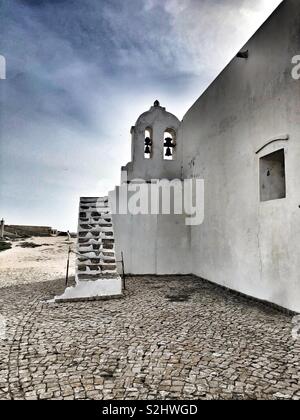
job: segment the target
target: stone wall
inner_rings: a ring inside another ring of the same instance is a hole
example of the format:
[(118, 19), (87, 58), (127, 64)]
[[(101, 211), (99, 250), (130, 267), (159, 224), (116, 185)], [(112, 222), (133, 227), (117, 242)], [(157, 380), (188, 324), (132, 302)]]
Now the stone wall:
[(54, 231), (51, 227), (41, 226), (35, 226), (15, 225), (5, 225), (5, 232), (15, 234), (21, 235), (38, 236), (50, 236), (52, 235)]

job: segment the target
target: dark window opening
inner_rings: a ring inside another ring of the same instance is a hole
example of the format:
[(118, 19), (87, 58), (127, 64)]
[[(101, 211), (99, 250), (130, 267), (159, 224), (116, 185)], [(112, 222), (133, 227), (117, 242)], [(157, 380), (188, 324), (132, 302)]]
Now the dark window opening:
[(273, 200), (286, 198), (286, 184), (285, 161), (285, 153), (284, 149), (280, 150), (265, 156), (260, 159), (260, 198), (262, 202)]

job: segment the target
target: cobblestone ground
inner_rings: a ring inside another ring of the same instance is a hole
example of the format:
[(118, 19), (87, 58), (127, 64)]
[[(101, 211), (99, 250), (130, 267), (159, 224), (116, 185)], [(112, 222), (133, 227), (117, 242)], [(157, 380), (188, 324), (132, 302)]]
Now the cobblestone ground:
[(300, 344), (291, 338), (291, 317), (259, 304), (234, 295), (191, 276), (150, 278), (128, 278), (126, 296), (122, 300), (58, 304), (41, 303), (41, 299), (50, 298), (63, 290), (63, 280), (16, 286), (0, 290), (0, 311), (8, 320), (7, 340), (0, 342), (0, 399), (217, 399), (291, 399), (300, 399)]

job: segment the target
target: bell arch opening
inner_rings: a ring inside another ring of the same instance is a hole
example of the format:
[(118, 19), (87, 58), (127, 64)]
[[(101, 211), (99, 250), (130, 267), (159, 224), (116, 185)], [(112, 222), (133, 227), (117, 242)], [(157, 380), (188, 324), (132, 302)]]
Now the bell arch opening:
[(147, 127), (145, 130), (144, 149), (144, 158), (147, 159), (151, 159), (152, 155), (153, 136), (153, 131), (151, 127)]
[(163, 159), (166, 160), (170, 161), (175, 160), (176, 138), (176, 133), (174, 129), (169, 128), (165, 130), (164, 135), (164, 140), (163, 155)]

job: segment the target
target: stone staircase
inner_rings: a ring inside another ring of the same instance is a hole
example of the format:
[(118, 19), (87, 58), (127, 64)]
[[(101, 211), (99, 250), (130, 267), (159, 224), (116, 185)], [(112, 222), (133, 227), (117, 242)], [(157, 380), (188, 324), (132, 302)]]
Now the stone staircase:
[(109, 205), (109, 201), (107, 197), (97, 198), (92, 198), (84, 197), (80, 199), (77, 248), (76, 253), (76, 285), (66, 289), (63, 295), (55, 297), (53, 301), (58, 303), (80, 301), (104, 299), (115, 299), (123, 297), (123, 282), (117, 271), (112, 217)]
[(115, 255), (114, 238), (111, 211), (110, 212), (108, 197), (95, 198), (83, 197), (80, 200), (78, 231), (77, 262), (76, 263), (76, 281), (96, 281), (102, 278), (108, 279), (118, 277)]

